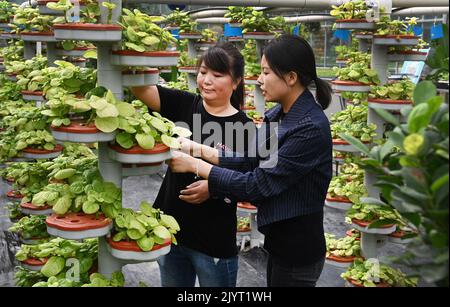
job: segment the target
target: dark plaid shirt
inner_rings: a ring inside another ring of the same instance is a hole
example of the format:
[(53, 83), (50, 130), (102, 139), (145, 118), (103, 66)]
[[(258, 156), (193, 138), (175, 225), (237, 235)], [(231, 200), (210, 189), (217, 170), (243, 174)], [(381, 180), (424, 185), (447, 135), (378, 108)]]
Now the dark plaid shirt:
[[(278, 133), (271, 133), (271, 137), (278, 137), (278, 151), (268, 159), (243, 157), (219, 157), (219, 166), (213, 166), (209, 176), (209, 191), (212, 196), (228, 197), (234, 200), (247, 201), (258, 207), (258, 227), (299, 216), (307, 215), (323, 211), (323, 207), (332, 174), (332, 141), (329, 122), (320, 105), (315, 100), (309, 90), (305, 90), (296, 101), (287, 114), (283, 114), (281, 104), (266, 112), (264, 122), (279, 122)], [(270, 136), (266, 141), (270, 141)]]

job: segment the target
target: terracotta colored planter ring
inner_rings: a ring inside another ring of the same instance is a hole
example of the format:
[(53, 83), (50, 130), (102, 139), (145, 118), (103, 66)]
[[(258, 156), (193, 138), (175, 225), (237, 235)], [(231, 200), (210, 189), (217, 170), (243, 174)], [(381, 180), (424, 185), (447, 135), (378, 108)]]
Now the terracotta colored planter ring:
[(54, 34), (54, 33), (50, 31), (48, 32), (23, 32), (19, 33), (22, 35), (35, 36), (53, 36)]
[[(366, 227), (370, 225), (372, 222), (373, 221), (369, 222), (364, 221), (353, 219), (352, 218), (352, 222), (357, 225), (362, 227)], [(389, 228), (393, 226), (395, 224), (388, 224), (386, 225), (384, 225), (376, 228)]]
[(327, 195), (326, 200), (334, 202), (353, 203), (346, 197), (342, 197), (338, 196), (334, 197), (328, 196)]
[(19, 199), (25, 197), (22, 195), (17, 193), (19, 193), (19, 192), (12, 190), (10, 191), (9, 191), (6, 193), (7, 197), (11, 198), (15, 198)]
[(20, 205), (21, 207), (22, 208), (32, 210), (46, 210), (52, 207), (48, 206), (50, 205), (38, 206), (33, 204), (28, 202), (29, 203), (24, 203)]
[(68, 126), (62, 126), (58, 127), (54, 126), (51, 126), (51, 129), (55, 131), (66, 132), (70, 133), (91, 134), (101, 132), (96, 127), (94, 123), (91, 123), (87, 124), (83, 122), (79, 121), (72, 121), (70, 125)]
[(42, 96), (45, 94), (41, 91), (33, 91), (23, 90), (20, 92), (24, 95), (31, 95), (38, 96)]
[(52, 150), (38, 149), (30, 148), (26, 148), (22, 150), (24, 152), (34, 154), (43, 154), (50, 153), (59, 152), (63, 150), (63, 146), (59, 144), (56, 144), (55, 148)]
[(418, 39), (421, 38), (417, 36), (405, 35), (374, 35), (374, 38), (387, 38), (404, 39)]
[(41, 266), (46, 264), (48, 260), (48, 258), (44, 258), (43, 260), (33, 258), (29, 258), (21, 262), (23, 263), (32, 266)]
[(125, 75), (133, 75), (150, 74), (159, 74), (159, 70), (155, 68), (155, 69), (140, 70), (134, 71), (129, 71), (131, 70), (126, 71), (122, 71), (122, 74)]
[[(350, 145), (349, 143), (344, 140), (338, 139), (333, 139), (332, 141), (333, 145)], [(369, 142), (362, 142), (365, 144), (369, 144)]]
[(251, 204), (247, 202), (239, 202), (238, 201), (237, 206), (244, 209), (254, 210), (258, 209), (256, 207)]
[(341, 257), (333, 255), (328, 255), (330, 256), (325, 257), (329, 260), (341, 263), (349, 263), (354, 261), (357, 257), (353, 256), (345, 257)]
[[(136, 241), (123, 241), (115, 242), (110, 238), (108, 238), (108, 242), (111, 247), (115, 249), (124, 251), (141, 252), (145, 252), (137, 245)], [(171, 245), (171, 239), (167, 239), (163, 244), (159, 245), (155, 245), (151, 250), (151, 251), (155, 251), (165, 247)]]
[(343, 85), (352, 86), (350, 85), (359, 86), (369, 86), (373, 84), (366, 84), (361, 82), (351, 81), (333, 80), (332, 83), (338, 85)]
[(371, 23), (365, 19), (337, 19), (339, 20), (335, 20), (335, 23)]
[(372, 98), (374, 99), (370, 98), (372, 99), (368, 99), (368, 102), (370, 102), (384, 104), (398, 104), (411, 105), (412, 103), (412, 101), (410, 100), (395, 100)]
[(102, 228), (107, 226), (112, 223), (110, 219), (107, 218), (103, 215), (99, 215), (97, 219), (96, 214), (89, 215), (82, 213), (69, 213), (61, 217), (55, 214), (53, 214), (45, 219), (48, 226), (61, 230), (66, 231), (81, 231), (85, 230)]
[(162, 51), (148, 52), (141, 52), (126, 50), (121, 50), (119, 51), (114, 51), (111, 53), (115, 55), (128, 56), (138, 56), (157, 57), (177, 57), (181, 54), (178, 52), (166, 52)]
[(111, 30), (121, 31), (122, 29), (123, 28), (119, 25), (105, 24), (94, 24), (74, 23), (71, 23), (67, 24), (54, 24), (53, 27), (54, 29), (69, 30), (82, 30), (103, 31), (113, 31)]
[(136, 145), (129, 149), (125, 149), (121, 147), (118, 145), (113, 144), (109, 144), (109, 147), (114, 150), (121, 153), (126, 154), (157, 154), (166, 152), (170, 150), (170, 148), (162, 143), (159, 143), (155, 145), (153, 149), (146, 150), (141, 148), (140, 146)]

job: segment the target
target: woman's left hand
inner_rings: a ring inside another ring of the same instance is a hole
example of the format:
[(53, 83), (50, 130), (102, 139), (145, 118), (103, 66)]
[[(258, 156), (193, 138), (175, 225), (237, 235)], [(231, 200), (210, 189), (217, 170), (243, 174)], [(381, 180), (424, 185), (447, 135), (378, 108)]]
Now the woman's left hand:
[(179, 151), (173, 151), (172, 154), (172, 159), (166, 162), (173, 172), (178, 173), (195, 173), (196, 161), (197, 159), (192, 157), (189, 155)]
[(179, 198), (184, 201), (193, 204), (199, 204), (204, 202), (208, 199), (210, 198), (208, 186), (208, 181), (206, 180), (199, 180), (187, 186), (185, 190), (181, 190)]

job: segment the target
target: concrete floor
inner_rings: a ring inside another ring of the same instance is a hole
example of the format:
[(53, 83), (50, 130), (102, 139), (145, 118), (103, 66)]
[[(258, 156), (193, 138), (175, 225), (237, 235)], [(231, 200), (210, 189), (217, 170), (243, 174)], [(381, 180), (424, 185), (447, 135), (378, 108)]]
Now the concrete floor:
[[(13, 286), (13, 270), (16, 263), (13, 256), (19, 245), (17, 237), (6, 230), (12, 225), (9, 220), (5, 206), (7, 200), (5, 194), (9, 188), (5, 183), (0, 181), (0, 286)], [(267, 258), (265, 251), (260, 248), (255, 248), (239, 254), (238, 287), (264, 287), (266, 283), (266, 273), (265, 269)], [(145, 200), (153, 202), (162, 181), (161, 177), (157, 175), (150, 176), (130, 177), (125, 179), (123, 183), (123, 206), (125, 207), (137, 209), (141, 201)], [(159, 268), (156, 262), (126, 265), (123, 270), (126, 280), (126, 286), (138, 286), (140, 281), (149, 286), (160, 286)], [(325, 208), (325, 214), (324, 223), (325, 231), (343, 237), (348, 227), (344, 222), (344, 213), (333, 209)], [(318, 287), (344, 287), (344, 282), (339, 276), (344, 270), (326, 265), (318, 282)], [(380, 251), (380, 257), (401, 254), (404, 250), (403, 246), (387, 243)], [(339, 103), (336, 99), (326, 111), (327, 115), (332, 114), (340, 110)]]

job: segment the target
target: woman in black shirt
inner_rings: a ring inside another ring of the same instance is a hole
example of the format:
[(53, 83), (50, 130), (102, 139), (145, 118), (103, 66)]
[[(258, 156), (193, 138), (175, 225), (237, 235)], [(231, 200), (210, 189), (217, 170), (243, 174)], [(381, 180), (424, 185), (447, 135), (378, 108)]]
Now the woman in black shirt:
[[(236, 214), (236, 204), (225, 197), (209, 198), (206, 180), (199, 180), (192, 174), (177, 174), (168, 169), (154, 205), (177, 219), (181, 229), (177, 236), (178, 246), (173, 246), (171, 252), (158, 261), (160, 266), (162, 286), (190, 287), (195, 285), (195, 278), (198, 277), (200, 286), (234, 287), (236, 285), (238, 264), (236, 242), (237, 219)], [(163, 116), (181, 125), (191, 129), (193, 140), (212, 147), (231, 152), (246, 151), (233, 136), (237, 133), (225, 128), (232, 123), (253, 125), (240, 108), (243, 104), (244, 90), (243, 80), (244, 76), (244, 59), (237, 49), (230, 43), (216, 45), (208, 50), (199, 61), (200, 65), (197, 77), (197, 84), (201, 95), (196, 95), (188, 92), (169, 89), (158, 86), (132, 88), (134, 95), (145, 103), (154, 111), (158, 111)], [(180, 195), (188, 186), (189, 194)]]
[[(324, 81), (317, 77), (313, 50), (305, 39), (290, 35), (284, 35), (269, 42), (264, 51), (261, 63), (262, 71), (258, 81), (266, 101), (278, 101), (278, 105), (266, 112), (263, 129), (277, 122), (278, 128), (274, 134), (270, 134), (260, 140), (262, 145), (270, 143), (270, 139), (277, 139), (277, 146), (269, 156), (258, 155), (251, 157), (222, 157), (219, 151), (181, 139), (185, 151), (189, 152), (192, 147), (197, 151), (202, 152), (202, 157), (210, 163), (194, 158), (182, 153), (175, 154), (169, 165), (173, 171), (195, 173), (208, 180), (208, 187), (210, 195), (219, 197), (223, 195), (235, 199), (252, 202), (258, 209), (258, 228), (265, 236), (264, 246), (269, 253), (267, 272), (268, 286), (315, 286), (323, 267), (326, 253), (323, 225), (323, 207), (332, 172), (332, 142), (329, 122), (323, 111), (329, 105), (331, 97), (331, 87)], [(307, 88), (313, 81), (316, 86), (316, 100)]]

